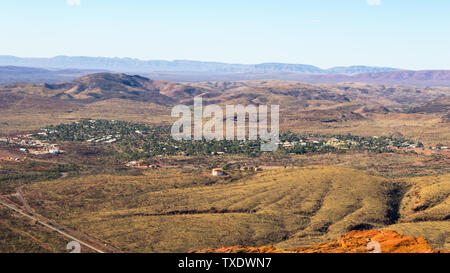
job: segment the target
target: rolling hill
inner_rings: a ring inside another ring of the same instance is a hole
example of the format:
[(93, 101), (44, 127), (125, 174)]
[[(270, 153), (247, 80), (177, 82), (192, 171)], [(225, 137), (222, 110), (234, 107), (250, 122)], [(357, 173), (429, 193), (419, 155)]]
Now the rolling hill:
[[(0, 86), (0, 92), (5, 95), (37, 96), (68, 101), (89, 102), (112, 99), (114, 98), (147, 102), (151, 101), (158, 104), (165, 105), (171, 104), (175, 102), (175, 96), (179, 96), (184, 92), (191, 94), (196, 92), (193, 89), (181, 84), (158, 81), (153, 81), (140, 76), (134, 76), (123, 74), (101, 73), (97, 73), (78, 78), (72, 81), (63, 83), (11, 83)], [(174, 97), (168, 97), (162, 93), (171, 94)]]
[[(408, 236), (425, 237), (434, 249), (449, 249), (449, 174), (444, 174), (449, 163), (444, 154), (420, 155), (412, 151), (392, 154), (354, 153), (343, 156), (336, 154), (307, 155), (300, 157), (286, 155), (281, 166), (299, 166), (254, 171), (231, 169), (226, 177), (212, 177), (207, 174), (212, 164), (222, 166), (226, 163), (270, 164), (274, 157), (249, 158), (207, 157), (202, 159), (210, 165), (202, 166), (192, 157), (183, 157), (173, 166), (145, 171), (125, 168), (125, 162), (113, 160), (114, 164), (104, 164), (108, 154), (91, 154), (73, 143), (63, 143), (66, 153), (57, 157), (58, 164), (70, 159), (87, 164), (60, 179), (59, 173), (52, 173), (52, 180), (42, 178), (23, 188), (23, 195), (37, 212), (65, 226), (73, 228), (125, 251), (136, 252), (182, 252), (200, 249), (215, 249), (223, 246), (244, 245), (259, 247), (273, 244), (278, 249), (289, 249), (326, 243), (344, 234), (374, 229), (395, 231)], [(122, 120), (150, 124), (171, 124), (170, 109), (175, 104), (191, 105), (193, 96), (201, 95), (205, 104), (256, 104), (280, 104), (281, 131), (291, 130), (300, 133), (351, 134), (362, 136), (400, 136), (422, 141), (426, 144), (448, 143), (450, 129), (442, 120), (448, 115), (448, 97), (450, 89), (443, 87), (418, 87), (353, 83), (331, 84), (315, 84), (274, 80), (181, 83), (148, 79), (142, 76), (110, 73), (94, 73), (67, 82), (51, 83), (11, 83), (0, 85), (0, 128), (3, 134), (37, 129), (47, 125), (90, 119)], [(21, 178), (21, 168), (3, 169), (7, 179)], [(11, 231), (9, 218), (1, 227), (17, 240), (26, 240), (19, 233)], [(53, 239), (49, 234), (35, 229), (34, 236)], [(170, 165), (178, 159), (157, 158)], [(22, 162), (4, 162), (8, 164), (21, 167)], [(29, 177), (40, 177), (33, 169)], [(38, 246), (23, 244), (32, 250)], [(25, 167), (32, 160), (23, 162)], [(117, 172), (108, 173), (117, 167)], [(9, 238), (0, 238), (7, 243)]]
[(368, 73), (359, 74), (351, 76), (336, 76), (337, 80), (341, 81), (360, 82), (383, 84), (408, 85), (431, 86), (450, 86), (450, 70), (425, 70), (423, 71), (392, 71), (388, 72)]
[(418, 107), (413, 108), (409, 111), (415, 113), (449, 113), (450, 111), (450, 96), (445, 96), (428, 102)]
[[(105, 59), (98, 64), (93, 58), (82, 58), (78, 61), (68, 57), (62, 59), (67, 60), (68, 64), (64, 65), (57, 61), (50, 61), (47, 65), (39, 66), (40, 62), (11, 61), (3, 56), (4, 63), (13, 65), (2, 66), (2, 56), (0, 56), (0, 83), (25, 82), (45, 82), (52, 83), (69, 81), (88, 74), (111, 71), (136, 74), (158, 80), (181, 82), (232, 81), (255, 80), (280, 80), (313, 83), (339, 83), (354, 82), (374, 84), (417, 86), (450, 86), (450, 70), (435, 70), (413, 71), (363, 66), (337, 67), (328, 69), (321, 69), (317, 67), (308, 65), (273, 63), (266, 63), (254, 65), (231, 65), (219, 63), (207, 63), (188, 61), (176, 61), (172, 62), (158, 61), (151, 61), (145, 62), (137, 60), (133, 61), (120, 59), (116, 60)], [(86, 61), (87, 65), (82, 65)]]
[(384, 112), (394, 109), (400, 109), (414, 105), (418, 107), (435, 99), (440, 100), (442, 110), (449, 103), (441, 98), (449, 94), (449, 88), (423, 88), (388, 86), (380, 86), (364, 84), (351, 84), (329, 85), (309, 84), (297, 82), (272, 81), (218, 82), (181, 83), (153, 80), (137, 75), (133, 76), (124, 74), (102, 73), (96, 73), (79, 78), (69, 82), (59, 83), (8, 83), (0, 86), (0, 94), (3, 98), (8, 97), (13, 102), (21, 97), (43, 98), (82, 103), (87, 103), (112, 99), (121, 99), (145, 102), (150, 102), (161, 105), (191, 104), (193, 97), (201, 95), (206, 103), (225, 104), (278, 104), (288, 109), (310, 110), (345, 111), (345, 109), (355, 110), (363, 106), (365, 112), (380, 109)]
[[(84, 76), (71, 81), (58, 83), (11, 83), (0, 85), (0, 128), (4, 130), (25, 129), (34, 129), (50, 124), (55, 124), (87, 118), (110, 119), (157, 124), (170, 124), (174, 120), (170, 117), (171, 107), (178, 104), (191, 105), (194, 96), (201, 95), (205, 105), (214, 103), (221, 105), (276, 104), (280, 105), (280, 125), (282, 130), (309, 131), (316, 131), (324, 133), (349, 133), (367, 135), (384, 135), (400, 133), (440, 143), (446, 138), (447, 131), (440, 122), (445, 119), (448, 103), (444, 98), (450, 93), (450, 89), (445, 87), (418, 87), (381, 85), (354, 83), (332, 84), (314, 84), (273, 80), (225, 82), (202, 82), (180, 83), (167, 81), (153, 80), (137, 75), (106, 73), (97, 73)], [(421, 111), (421, 109), (442, 109), (438, 111)], [(415, 121), (422, 120), (421, 124)]]
[(216, 82), (181, 83), (153, 80), (137, 75), (106, 73), (97, 73), (84, 76), (69, 82), (59, 83), (11, 83), (0, 85), (0, 95), (5, 96), (36, 96), (55, 99), (89, 102), (116, 98), (147, 102), (152, 102), (163, 105), (187, 102), (197, 95), (201, 95), (208, 103), (231, 104), (266, 104), (301, 105), (314, 109), (314, 102), (322, 102), (316, 104), (329, 109), (331, 105), (350, 104), (382, 105), (386, 107), (402, 107), (408, 105), (421, 105), (435, 99), (441, 100), (446, 104), (442, 97), (448, 95), (450, 88), (426, 88), (361, 84), (311, 84), (296, 82), (276, 81), (272, 80), (266, 81)]
[[(120, 176), (100, 175), (38, 183), (25, 187), (25, 195), (32, 207), (45, 216), (99, 238), (125, 251), (140, 252), (179, 252), (233, 245), (246, 245), (255, 246), (274, 245), (282, 250), (324, 243), (352, 230), (387, 229), (400, 229), (401, 225), (409, 225), (416, 228), (401, 232), (406, 235), (426, 237), (434, 248), (448, 249), (448, 222), (449, 212), (447, 176), (392, 180), (369, 175), (364, 172), (345, 168), (320, 166), (266, 171), (233, 179), (214, 178), (202, 175), (196, 170), (183, 170), (179, 169), (150, 171), (141, 176)], [(431, 224), (433, 229), (426, 228)]]
[(345, 74), (341, 72), (337, 74), (308, 74), (295, 72), (281, 71), (276, 71), (254, 72), (225, 74), (217, 73), (208, 74), (208, 73), (160, 73), (146, 73), (144, 74), (154, 78), (178, 81), (231, 81), (254, 80), (275, 80), (296, 81), (310, 83), (327, 83), (331, 84), (342, 83), (363, 83), (385, 85), (422, 86), (450, 86), (450, 70), (431, 70), (417, 71), (395, 70), (397, 71), (376, 72), (366, 73), (368, 72), (349, 74)]
[[(229, 247), (225, 247), (218, 249), (210, 249), (195, 251), (192, 253), (370, 253), (376, 251), (375, 253), (449, 253), (449, 251), (436, 250), (430, 247), (426, 239), (421, 237), (404, 236), (392, 231), (386, 231), (368, 230), (366, 231), (353, 231), (341, 236), (336, 240), (327, 243), (309, 247), (300, 247), (288, 250), (278, 249), (272, 246), (257, 247), (245, 247), (239, 246)], [(370, 242), (377, 242), (370, 248), (368, 247)], [(372, 249), (379, 243), (379, 249)]]

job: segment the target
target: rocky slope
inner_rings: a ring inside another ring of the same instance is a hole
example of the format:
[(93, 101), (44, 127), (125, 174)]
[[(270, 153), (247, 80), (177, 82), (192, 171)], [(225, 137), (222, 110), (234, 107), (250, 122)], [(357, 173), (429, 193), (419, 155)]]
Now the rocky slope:
[(135, 75), (104, 73), (97, 73), (84, 76), (69, 82), (49, 84), (50, 83), (11, 83), (0, 86), (0, 96), (6, 96), (17, 95), (25, 97), (42, 97), (60, 100), (66, 100), (82, 102), (88, 102), (101, 101), (111, 99), (123, 99), (135, 101), (151, 102), (163, 105), (176, 103), (176, 99), (198, 93), (195, 89), (189, 86), (172, 82), (158, 81), (154, 81), (147, 78)]
[[(368, 253), (372, 252), (381, 253), (446, 253), (450, 251), (442, 251), (434, 250), (428, 243), (426, 239), (420, 237), (404, 236), (392, 231), (366, 230), (368, 231), (353, 231), (341, 236), (338, 240), (316, 246), (299, 248), (288, 250), (281, 250), (271, 246), (264, 246), (259, 248), (253, 247), (241, 247), (237, 246), (231, 247), (225, 247), (218, 249), (209, 249), (194, 251), (194, 253)], [(372, 245), (374, 247), (367, 247)]]

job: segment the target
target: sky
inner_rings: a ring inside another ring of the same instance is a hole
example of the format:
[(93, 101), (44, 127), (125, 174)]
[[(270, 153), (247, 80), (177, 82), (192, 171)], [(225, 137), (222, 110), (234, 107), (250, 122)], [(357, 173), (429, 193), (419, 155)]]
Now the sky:
[(450, 69), (450, 0), (219, 0), (38, 0), (0, 0), (0, 55), (13, 55), (23, 57), (51, 57), (59, 55), (76, 56), (128, 57), (146, 60), (193, 60), (251, 64), (267, 62), (276, 62), (310, 64), (324, 68), (353, 65), (387, 66), (408, 69)]

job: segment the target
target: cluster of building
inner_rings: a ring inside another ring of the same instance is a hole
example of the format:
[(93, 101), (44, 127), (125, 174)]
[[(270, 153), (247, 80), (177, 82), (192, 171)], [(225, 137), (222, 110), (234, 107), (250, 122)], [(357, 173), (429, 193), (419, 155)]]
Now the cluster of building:
[(38, 149), (25, 149), (24, 153), (25, 152), (27, 152), (31, 154), (36, 155), (52, 154), (57, 155), (63, 153), (63, 151), (59, 149), (56, 144), (52, 144), (52, 145)]
[(432, 145), (431, 150), (449, 150), (450, 148), (450, 147), (446, 146), (433, 146)]
[(288, 141), (276, 143), (281, 147), (286, 148), (288, 149), (297, 146), (306, 146), (309, 144), (322, 144), (335, 147), (340, 147), (345, 145), (354, 144), (358, 144), (354, 141), (344, 140), (340, 140), (336, 138), (330, 138), (332, 139), (319, 141), (320, 140), (308, 140), (292, 141)]
[(16, 162), (21, 161), (24, 159), (13, 157), (8, 157), (4, 156), (6, 157), (2, 157), (1, 156), (0, 161), (14, 161)]
[(107, 143), (109, 144), (114, 143), (118, 141), (120, 137), (120, 135), (116, 134), (118, 135), (114, 135), (116, 136), (110, 135), (104, 136), (100, 138), (93, 138), (86, 141), (89, 143), (101, 143), (99, 142)]
[(161, 168), (161, 165), (156, 164), (150, 165), (143, 163), (142, 159), (141, 161), (131, 161), (125, 164), (127, 167), (141, 169), (156, 169)]
[[(333, 138), (325, 139), (320, 138), (304, 140), (296, 141), (288, 141), (276, 143), (281, 147), (289, 149), (297, 146), (306, 146), (309, 144), (317, 144), (325, 146), (329, 146), (334, 147), (340, 149), (348, 149), (348, 147), (355, 146), (361, 144), (365, 145), (369, 145), (369, 142), (366, 140), (362, 140), (359, 142), (354, 140), (346, 139), (341, 139), (334, 137)], [(414, 149), (416, 148), (420, 148), (421, 145), (409, 142), (405, 142), (400, 145), (400, 149), (406, 149), (410, 148)], [(394, 148), (394, 141), (390, 141), (386, 142), (385, 146), (389, 148)], [(380, 138), (376, 136), (371, 137), (376, 140)], [(443, 147), (440, 149), (444, 149), (448, 147)]]
[(285, 148), (292, 148), (299, 145), (301, 146), (305, 146), (309, 143), (318, 144), (321, 142), (315, 140), (313, 141), (307, 142), (309, 141), (300, 140), (302, 141), (288, 141), (275, 143), (279, 146), (281, 146)]
[[(12, 137), (4, 138), (0, 138), (0, 142), (11, 144), (15, 144), (20, 146), (19, 151), (35, 155), (51, 154), (58, 155), (64, 152), (59, 148), (57, 144), (52, 144), (43, 142), (40, 140), (34, 139), (30, 133), (25, 135), (19, 135)], [(47, 133), (38, 133), (42, 135)]]

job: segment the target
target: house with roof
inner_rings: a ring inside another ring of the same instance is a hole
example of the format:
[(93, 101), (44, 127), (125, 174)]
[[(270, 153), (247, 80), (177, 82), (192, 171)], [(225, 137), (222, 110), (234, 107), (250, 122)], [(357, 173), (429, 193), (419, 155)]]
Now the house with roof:
[(215, 176), (223, 176), (225, 174), (223, 169), (219, 168), (216, 168), (212, 170), (212, 175)]

